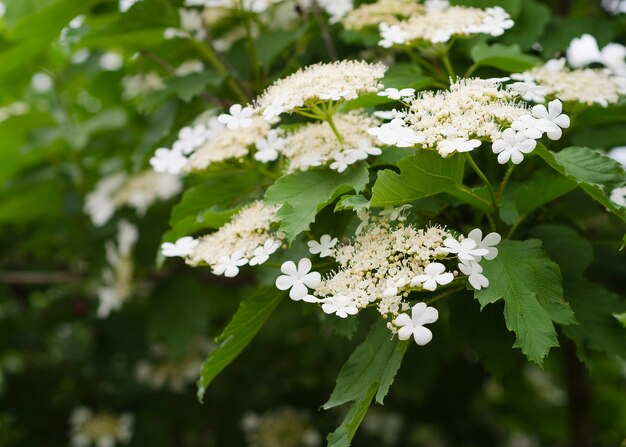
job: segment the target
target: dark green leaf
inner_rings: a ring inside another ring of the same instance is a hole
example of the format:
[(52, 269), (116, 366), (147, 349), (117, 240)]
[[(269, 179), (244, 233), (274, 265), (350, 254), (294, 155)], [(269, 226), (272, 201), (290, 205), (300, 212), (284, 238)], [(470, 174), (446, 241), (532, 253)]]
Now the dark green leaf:
[(565, 325), (575, 323), (574, 315), (568, 304), (564, 302), (561, 283), (561, 276), (558, 266), (547, 257), (543, 251), (541, 241), (532, 239), (523, 242), (506, 240), (500, 243), (498, 256), (493, 261), (483, 261), (484, 274), (490, 281), (489, 287), (475, 292), (475, 296), (483, 307), (490, 303), (503, 299), (505, 304), (504, 314), (507, 328), (516, 333), (516, 341), (514, 347), (519, 347), (530, 360), (541, 364), (551, 347), (559, 346), (553, 322)]
[(550, 20), (550, 8), (546, 5), (533, 0), (524, 0), (520, 14), (515, 19), (515, 26), (511, 29), (506, 31), (504, 35), (500, 38), (501, 42), (507, 44), (519, 44), (525, 50), (530, 49), (534, 43), (542, 41), (544, 32)]
[(363, 419), (365, 416), (377, 389), (377, 385), (373, 384), (364, 396), (352, 404), (349, 411), (338, 428), (332, 433), (328, 435), (327, 439), (328, 443), (328, 447), (349, 447), (354, 436)]
[(507, 72), (521, 72), (527, 70), (540, 63), (540, 59), (534, 56), (523, 54), (518, 44), (507, 46), (500, 44), (494, 44), (490, 46), (483, 43), (479, 43), (471, 49), (470, 54), (476, 66), (487, 66), (494, 67)]
[(201, 402), (208, 386), (216, 376), (238, 356), (265, 324), (285, 295), (273, 287), (266, 289), (260, 289), (252, 296), (243, 300), (239, 308), (228, 325), (218, 339), (220, 344), (216, 350), (212, 352), (204, 363), (198, 383), (197, 397)]

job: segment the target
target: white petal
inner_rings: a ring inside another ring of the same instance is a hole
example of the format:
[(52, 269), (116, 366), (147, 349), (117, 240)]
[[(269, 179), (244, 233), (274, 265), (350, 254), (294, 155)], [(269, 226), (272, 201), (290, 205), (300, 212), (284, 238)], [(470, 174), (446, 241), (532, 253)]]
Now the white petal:
[(420, 346), (424, 346), (432, 340), (432, 332), (427, 328), (423, 327), (419, 327), (414, 329), (413, 334), (415, 342)]
[(453, 281), (454, 277), (453, 273), (448, 272), (437, 276), (435, 279), (438, 284), (443, 285), (449, 284), (449, 283)]
[(275, 283), (276, 287), (280, 290), (286, 290), (290, 288), (294, 285), (294, 279), (290, 276), (284, 275), (282, 275), (277, 278)]
[(401, 340), (406, 340), (410, 338), (413, 334), (413, 328), (410, 326), (404, 326), (398, 330), (398, 338)]
[(435, 308), (430, 306), (425, 309), (421, 315), (420, 319), (420, 323), (421, 325), (433, 323), (437, 321), (439, 316), (437, 309), (435, 309)]
[(305, 297), (308, 293), (308, 289), (307, 288), (303, 283), (299, 281), (295, 281), (293, 285), (290, 290), (289, 295), (291, 299), (296, 300), (300, 300)]
[(289, 276), (296, 276), (298, 272), (295, 263), (292, 261), (285, 261), (281, 266), (281, 272)]
[(318, 287), (320, 285), (321, 281), (321, 274), (318, 272), (310, 272), (302, 278), (302, 282), (308, 287), (314, 289)]
[(398, 326), (410, 326), (412, 325), (412, 321), (408, 314), (403, 313), (397, 316), (394, 321), (394, 324)]

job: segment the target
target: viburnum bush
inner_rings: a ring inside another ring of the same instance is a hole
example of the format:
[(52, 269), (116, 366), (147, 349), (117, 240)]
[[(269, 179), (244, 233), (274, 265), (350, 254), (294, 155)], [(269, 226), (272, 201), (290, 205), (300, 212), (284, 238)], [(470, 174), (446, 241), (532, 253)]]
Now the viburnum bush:
[(626, 317), (624, 245), (626, 241), (626, 62), (624, 1), (348, 0), (3, 0), (0, 4), (0, 157), (2, 246), (0, 378), (0, 444), (97, 446), (298, 446), (401, 445), (456, 446), (623, 445), (626, 441)]

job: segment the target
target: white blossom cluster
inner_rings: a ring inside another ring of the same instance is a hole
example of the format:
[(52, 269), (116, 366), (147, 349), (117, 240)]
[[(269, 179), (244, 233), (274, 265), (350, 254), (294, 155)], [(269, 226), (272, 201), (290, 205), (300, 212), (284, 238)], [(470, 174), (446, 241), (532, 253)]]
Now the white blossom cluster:
[(163, 89), (165, 87), (165, 83), (161, 76), (156, 71), (148, 71), (150, 72), (133, 75), (127, 75), (123, 77), (121, 81), (122, 87), (122, 96), (125, 100), (129, 100), (146, 95), (146, 94)]
[[(337, 240), (325, 235), (320, 242), (309, 243), (311, 253), (318, 253), (323, 257), (330, 256), (336, 261), (339, 267), (324, 277), (312, 270), (312, 262), (305, 257), (296, 264), (292, 261), (285, 262), (281, 268), (283, 274), (276, 279), (276, 287), (281, 290), (289, 290), (289, 297), (294, 300), (320, 304), (325, 313), (334, 314), (342, 318), (357, 314), (361, 309), (374, 306), (385, 319), (391, 316), (392, 320), (388, 327), (402, 339), (407, 339), (405, 327), (416, 329), (417, 320), (424, 322), (420, 319), (427, 306), (423, 303), (418, 303), (413, 310), (414, 318), (399, 316), (400, 312), (408, 310), (410, 306), (406, 299), (412, 291), (434, 291), (440, 286), (446, 286), (464, 275), (472, 288), (479, 290), (489, 285), (489, 281), (482, 273), (481, 259), (493, 260), (498, 252), (495, 246), (501, 241), (498, 233), (491, 233), (483, 238), (481, 229), (475, 229), (466, 237), (455, 238), (452, 233), (436, 226), (421, 230), (403, 223), (399, 213), (395, 213), (398, 218), (395, 224), (391, 219), (392, 210), (387, 210), (390, 217), (369, 216), (365, 229), (348, 244), (337, 246)], [(448, 270), (444, 262), (449, 263), (454, 257), (458, 260), (458, 270)], [(417, 344), (424, 344), (431, 340), (426, 340), (415, 335)]]
[(510, 161), (518, 165), (525, 155), (533, 151), (536, 146), (536, 140), (545, 135), (554, 140), (559, 139), (562, 135), (562, 128), (570, 127), (569, 116), (562, 114), (562, 103), (557, 100), (550, 102), (549, 106), (538, 105), (530, 110), (516, 98), (515, 92), (501, 84), (501, 80), (488, 80), (473, 78), (458, 80), (452, 84), (449, 91), (423, 92), (409, 102), (409, 108), (403, 113), (395, 112), (393, 120), (378, 127), (370, 128), (368, 132), (377, 137), (382, 143), (399, 147), (411, 147), (418, 146), (435, 149), (443, 157), (447, 157), (456, 152), (469, 152), (480, 146), (484, 140), (492, 142), (492, 151), (497, 154), (499, 163), (504, 164)]
[(133, 431), (134, 419), (132, 415), (128, 413), (124, 413), (120, 415), (116, 415), (104, 412), (100, 413), (95, 413), (90, 409), (86, 407), (78, 407), (72, 413), (70, 420), (70, 437), (72, 447), (113, 447), (117, 445), (127, 444), (131, 440)]
[(364, 3), (350, 12), (341, 20), (344, 27), (349, 30), (360, 30), (366, 28), (373, 27), (377, 28), (380, 23), (385, 23), (392, 25), (417, 14), (422, 14), (426, 11), (424, 5), (413, 0), (379, 0), (373, 3)]
[(95, 226), (101, 226), (107, 223), (118, 209), (127, 206), (135, 209), (138, 215), (143, 215), (152, 204), (159, 200), (167, 200), (177, 195), (182, 189), (182, 183), (180, 179), (167, 173), (156, 173), (149, 170), (133, 176), (129, 176), (125, 173), (118, 173), (102, 178), (96, 185), (95, 189), (87, 195), (84, 207), (85, 212), (89, 215), (92, 222)]
[(342, 60), (334, 63), (318, 63), (299, 70), (297, 72), (275, 82), (255, 101), (255, 108), (259, 110), (267, 120), (271, 120), (283, 113), (293, 112), (298, 109), (307, 109), (323, 102), (351, 100), (355, 99), (362, 93), (370, 93), (377, 92), (380, 87), (380, 82), (387, 68), (382, 64), (372, 64), (361, 61)]
[(626, 13), (626, 0), (602, 0), (602, 7), (608, 12), (612, 14), (619, 14)]
[[(622, 207), (626, 207), (626, 186), (624, 186), (613, 189), (610, 194), (610, 200), (615, 204)], [(626, 146), (622, 146), (618, 147), (615, 147), (610, 150), (607, 155), (611, 158), (618, 162), (626, 169)]]
[(342, 172), (349, 166), (372, 155), (378, 155), (382, 152), (376, 145), (378, 140), (373, 136), (367, 133), (368, 129), (380, 123), (377, 119), (369, 116), (362, 112), (350, 112), (346, 113), (336, 113), (333, 117), (334, 123), (343, 140), (342, 144), (326, 122), (315, 122), (304, 125), (285, 137), (284, 141), (280, 143), (282, 148), (281, 152), (287, 160), (287, 171), (307, 170), (313, 167), (330, 164), (330, 168)]
[(289, 407), (283, 407), (261, 414), (249, 412), (244, 415), (241, 424), (245, 434), (248, 447), (316, 447), (322, 445), (322, 438), (320, 434), (312, 425), (308, 413)]
[(285, 237), (284, 233), (277, 230), (279, 220), (276, 213), (280, 207), (266, 204), (261, 201), (256, 201), (242, 208), (230, 221), (215, 232), (204, 236), (196, 240), (188, 236), (180, 239), (174, 243), (163, 243), (162, 248), (163, 256), (179, 256), (184, 257), (187, 263), (193, 266), (208, 264), (214, 274), (229, 277), (235, 277), (239, 272), (239, 268), (248, 264), (252, 266), (264, 264), (280, 247)]
[(198, 339), (188, 347), (184, 356), (180, 359), (169, 356), (166, 349), (160, 345), (153, 346), (151, 350), (154, 358), (149, 360), (143, 360), (136, 365), (135, 374), (137, 381), (155, 389), (159, 389), (167, 387), (174, 392), (180, 393), (190, 384), (194, 383), (197, 379), (201, 371), (202, 365), (207, 356), (215, 347), (212, 343), (205, 339)]
[(118, 233), (116, 243), (109, 241), (105, 244), (106, 258), (108, 265), (101, 273), (101, 281), (96, 290), (99, 301), (97, 312), (98, 318), (107, 318), (111, 312), (120, 309), (125, 301), (130, 297), (133, 290), (133, 273), (134, 269), (133, 265), (132, 250), (138, 239), (138, 232), (135, 226), (124, 220), (118, 222)]
[(427, 3), (423, 13), (414, 14), (406, 19), (394, 23), (380, 22), (379, 29), (382, 38), (379, 43), (382, 47), (389, 48), (395, 45), (411, 44), (415, 42), (444, 43), (455, 37), (468, 37), (475, 34), (487, 34), (493, 36), (499, 36), (515, 24), (508, 13), (499, 6), (483, 9), (461, 6), (448, 6), (446, 2), (433, 2), (429, 8)]

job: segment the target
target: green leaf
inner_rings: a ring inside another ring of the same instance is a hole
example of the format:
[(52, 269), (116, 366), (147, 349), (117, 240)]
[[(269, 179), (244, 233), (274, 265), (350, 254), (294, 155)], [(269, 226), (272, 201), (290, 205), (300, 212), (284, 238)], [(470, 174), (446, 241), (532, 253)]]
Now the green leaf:
[[(512, 224), (521, 216), (527, 215), (545, 204), (550, 202), (560, 197), (576, 188), (576, 183), (554, 171), (543, 169), (545, 170), (535, 171), (530, 178), (516, 185), (517, 187), (512, 194), (504, 194), (502, 206), (500, 210), (503, 218), (508, 224)], [(514, 203), (506, 203), (510, 201)]]
[(11, 73), (16, 70), (21, 68), (25, 65), (33, 63), (46, 49), (50, 43), (48, 39), (36, 38), (14, 45), (0, 54), (0, 77), (3, 77)]
[(607, 195), (613, 189), (620, 186), (626, 182), (626, 173), (621, 165), (616, 161), (593, 149), (580, 147), (570, 147), (556, 153), (549, 151), (542, 145), (538, 145), (535, 151), (547, 164), (561, 174), (574, 181), (592, 198), (626, 222), (626, 208), (620, 208), (611, 201)]
[(511, 29), (506, 31), (504, 35), (499, 38), (501, 42), (507, 44), (518, 44), (525, 50), (530, 49), (535, 42), (542, 42), (543, 38), (544, 32), (550, 20), (550, 8), (546, 5), (533, 0), (524, 0), (520, 14), (515, 19), (515, 26)]
[(444, 159), (437, 152), (423, 149), (417, 151), (415, 155), (400, 160), (397, 164), (401, 171), (399, 174), (391, 170), (383, 170), (378, 172), (378, 177), (374, 185), (371, 207), (394, 206), (409, 203), (413, 201), (445, 192), (484, 211), (489, 209), (490, 204), (468, 188), (462, 185), (464, 161), (463, 157), (457, 154)]
[(500, 44), (494, 44), (489, 46), (481, 42), (476, 45), (471, 49), (470, 54), (476, 67), (487, 66), (494, 67), (507, 72), (521, 72), (527, 70), (540, 63), (540, 59), (534, 56), (523, 54), (518, 44), (507, 46)]
[(522, 0), (451, 0), (450, 3), (454, 5), (461, 5), (478, 8), (484, 9), (490, 7), (499, 6), (505, 9), (514, 18), (519, 14), (522, 4)]
[(356, 348), (342, 368), (337, 379), (335, 387), (328, 401), (322, 406), (325, 410), (352, 401), (360, 401), (369, 393), (373, 385), (377, 384), (375, 394), (376, 402), (382, 404), (385, 397), (401, 364), (408, 342), (401, 342), (391, 334), (383, 321), (379, 321), (373, 325), (364, 342)]
[(357, 211), (361, 209), (369, 209), (370, 201), (364, 196), (360, 194), (358, 195), (348, 195), (341, 198), (338, 202), (335, 207), (335, 211), (353, 210)]
[(285, 232), (290, 242), (303, 231), (308, 230), (310, 225), (315, 219), (317, 213), (341, 195), (353, 190), (357, 193), (364, 189), (369, 179), (368, 168), (364, 165), (360, 165), (342, 173), (326, 169), (319, 169), (295, 172), (279, 178), (266, 192), (265, 200), (271, 203), (283, 204), (277, 215), (281, 220), (280, 229)]
[(285, 295), (273, 287), (259, 289), (254, 295), (242, 301), (239, 308), (218, 339), (219, 345), (217, 349), (211, 353), (203, 365), (200, 377), (197, 384), (197, 397), (202, 402), (206, 389), (215, 377), (239, 355), (264, 325)]
[(306, 27), (301, 27), (296, 31), (276, 30), (263, 33), (260, 37), (255, 40), (255, 45), (257, 57), (260, 64), (268, 68), (269, 68), (272, 62), (292, 45), (303, 35), (306, 30)]
[(574, 315), (568, 304), (563, 301), (560, 268), (544, 254), (540, 240), (531, 239), (523, 242), (506, 240), (500, 243), (498, 256), (493, 261), (483, 261), (484, 275), (489, 279), (490, 287), (474, 292), (482, 307), (503, 299), (505, 304), (504, 313), (507, 329), (516, 333), (516, 341), (513, 347), (519, 347), (530, 360), (540, 364), (551, 348), (558, 346), (557, 337), (553, 322), (565, 325), (575, 323)]
[(334, 432), (328, 435), (327, 439), (328, 443), (328, 447), (349, 447), (356, 432), (368, 410), (377, 389), (377, 385), (373, 384), (364, 396), (360, 399), (352, 404), (349, 411), (346, 415), (341, 424)]
[(180, 202), (174, 207), (169, 221), (171, 228), (163, 237), (163, 241), (173, 241), (183, 236), (189, 235), (201, 230), (218, 228), (229, 221), (232, 215), (239, 209), (241, 202), (255, 190), (258, 184), (259, 178), (258, 174), (251, 172), (244, 172), (240, 173), (219, 173), (206, 175), (206, 180), (186, 190), (183, 195)]
[(9, 33), (9, 38), (13, 40), (22, 40), (34, 37), (41, 38), (45, 36), (56, 38), (62, 29), (74, 18), (89, 9), (93, 5), (104, 0), (58, 0), (38, 10), (32, 14), (23, 18), (17, 22), (15, 26)]
[(626, 330), (613, 315), (626, 311), (626, 303), (618, 295), (607, 290), (601, 285), (590, 282), (583, 277), (585, 271), (593, 260), (593, 247), (590, 243), (571, 228), (563, 225), (545, 224), (531, 228), (531, 234), (543, 240), (547, 253), (560, 265), (564, 279), (565, 295), (580, 325), (564, 327), (565, 334), (576, 341), (579, 354), (582, 358), (588, 360), (585, 348), (603, 352), (613, 355), (626, 356)]

